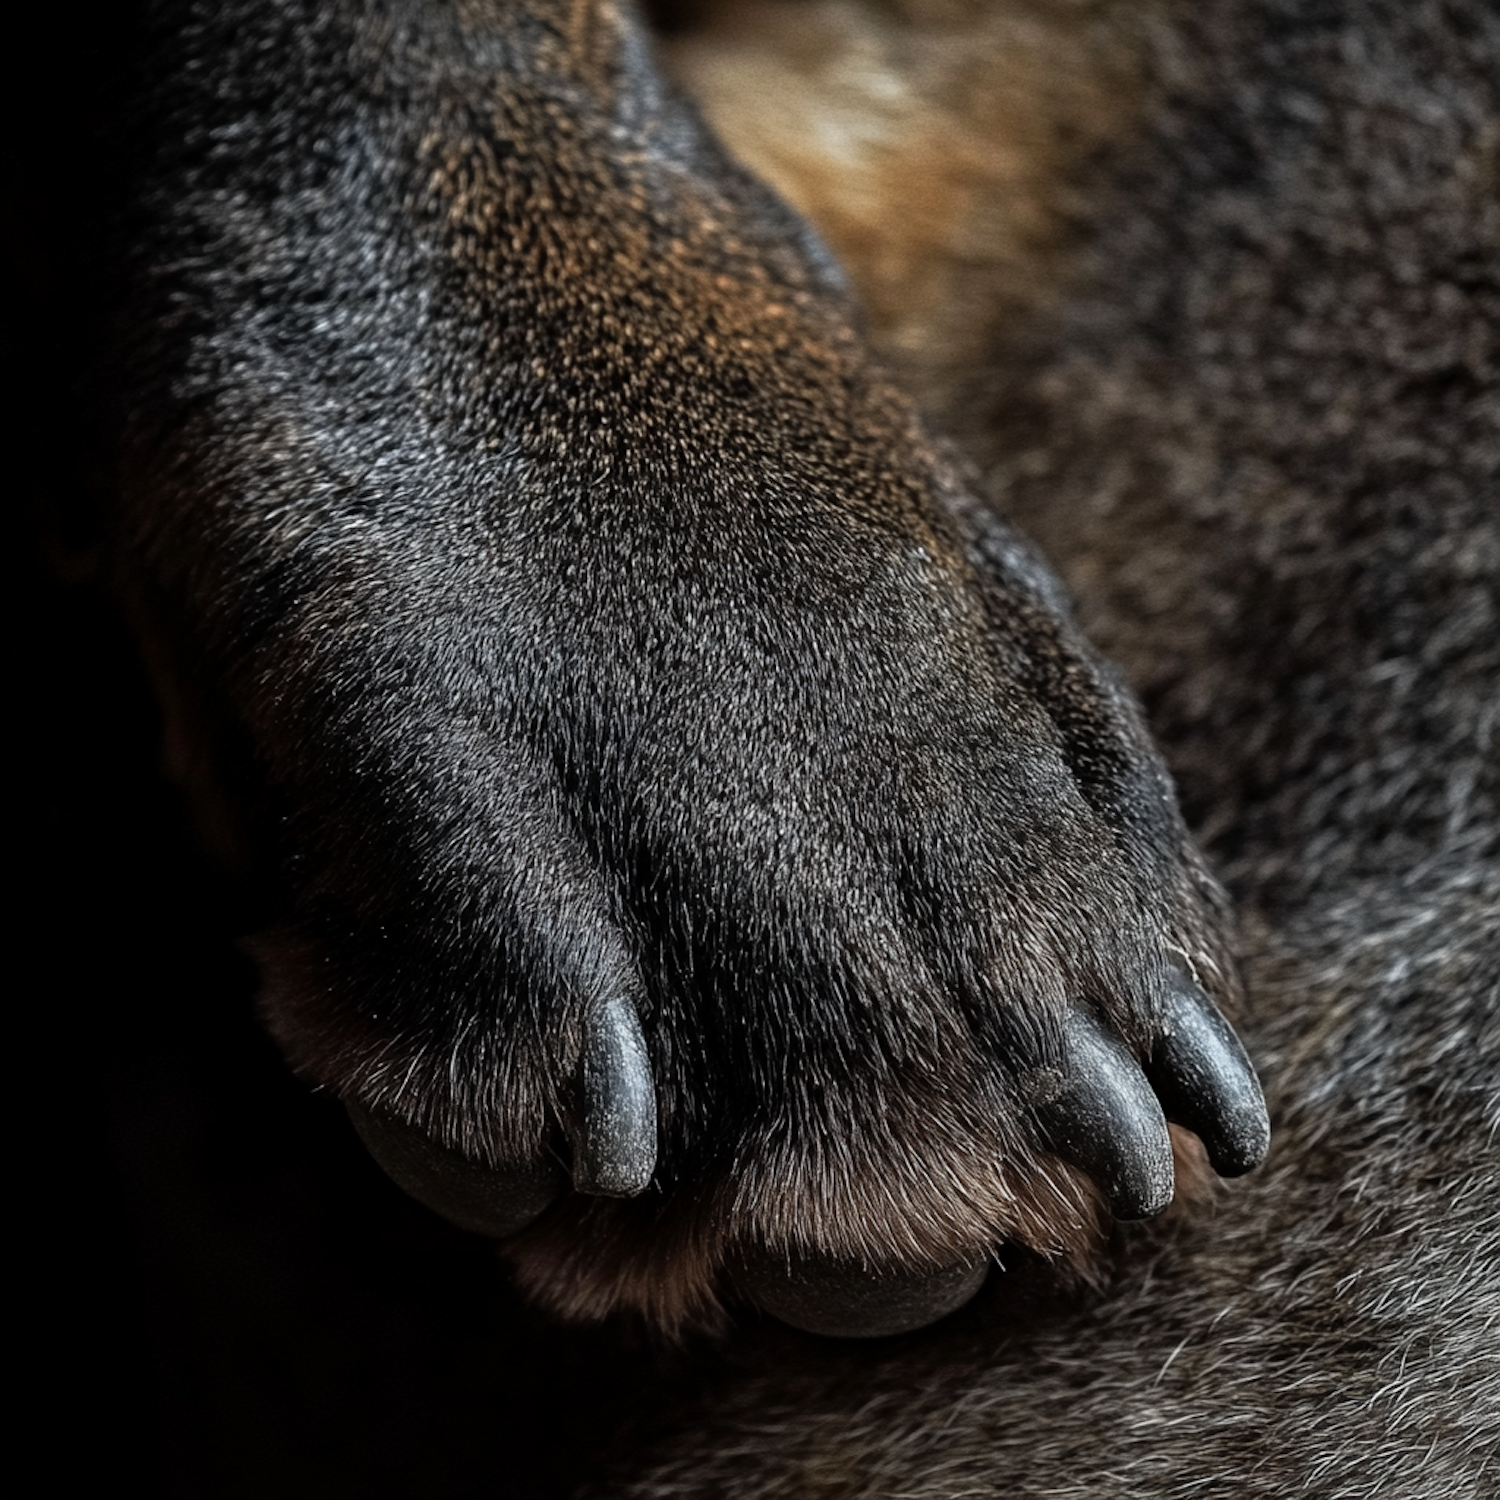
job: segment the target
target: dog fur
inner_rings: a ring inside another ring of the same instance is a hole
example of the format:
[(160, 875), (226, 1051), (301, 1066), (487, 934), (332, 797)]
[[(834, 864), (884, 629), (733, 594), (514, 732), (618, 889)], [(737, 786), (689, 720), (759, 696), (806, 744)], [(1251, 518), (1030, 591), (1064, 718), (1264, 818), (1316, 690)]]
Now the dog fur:
[[(1223, 899), (1186, 834), (1133, 702), (1072, 624), (1060, 589), (867, 350), (842, 273), (806, 226), (723, 152), (656, 68), (634, 13), (608, 4), (393, 4), (152, 6), (134, 121), (118, 356), (118, 578), (159, 680), (183, 773), (278, 893), (282, 918), (259, 943), (268, 1022), (296, 1068), (346, 1101), (374, 1151), (407, 1186), (433, 1180), (454, 1218), (503, 1231), (526, 1284), (576, 1317), (634, 1308), (669, 1330), (711, 1318), (727, 1282), (885, 1288), (970, 1286), (1002, 1240), (1081, 1266), (1098, 1247), (1098, 1184), (1121, 1213), (1156, 1211), (1172, 1193), (1169, 1138), (1140, 1070), (1174, 1109), (1177, 975), (1233, 1005)], [(1216, 1146), (1220, 1104), (1185, 1114), (1223, 1170), (1244, 1170), (1263, 1150), (1258, 1098), (1244, 1145)], [(469, 1203), (493, 1188), (506, 1213), (473, 1218)]]
[[(1128, 128), (1047, 190), (1071, 228), (1049, 251), (1053, 295), (1024, 282), (965, 314), (988, 329), (990, 356), (946, 413), (985, 454), (994, 491), (1065, 572), (1088, 627), (1141, 691), (1190, 811), (1242, 909), (1250, 1045), (1267, 1078), (1276, 1140), (1266, 1169), (1213, 1209), (1123, 1236), (1109, 1293), (1067, 1310), (1045, 1297), (1018, 1319), (997, 1302), (869, 1361), (833, 1356), (791, 1369), (785, 1351), (721, 1379), (689, 1430), (611, 1494), (737, 1496), (1491, 1496), (1500, 1482), (1500, 1223), (1494, 1204), (1500, 1107), (1500, 343), (1500, 16), (1488, 5), (1230, 2), (1187, 8), (1059, 8), (1069, 19), (1136, 27), (1137, 47), (1108, 67), (1133, 78)], [(950, 54), (967, 68), (1030, 7), (904, 32), (884, 12), (873, 46)], [(779, 114), (779, 139), (818, 139), (816, 123)], [(755, 68), (801, 67), (761, 44)]]
[[(1247, 6), (879, 9), (875, 32), (926, 47), (955, 16), (1017, 30), (1046, 61), (1005, 108), (1060, 154), (1016, 153), (997, 197), (969, 196), (953, 222), (983, 225), (1001, 277), (962, 235), (931, 299), (886, 351), (984, 460), (989, 482), (1066, 573), (1090, 632), (1126, 667), (1169, 754), (1191, 816), (1249, 913), (1242, 939), (1254, 1008), (1246, 1030), (1270, 1084), (1280, 1143), (1269, 1170), (1217, 1209), (1123, 1236), (1110, 1296), (1073, 1309), (1032, 1288), (1019, 1265), (956, 1327), (839, 1354), (786, 1334), (753, 1371), (739, 1359), (668, 1451), (626, 1463), (642, 1493), (1172, 1493), (1486, 1495), (1493, 1489), (1497, 1399), (1493, 1206), (1496, 1060), (1494, 689), (1496, 292), (1494, 24), (1485, 6)], [(874, 307), (880, 338), (906, 303), (881, 304), (881, 272), (837, 226), (826, 228)], [(854, 205), (879, 248), (879, 194)], [(988, 288), (957, 316), (945, 287)], [(1082, 100), (1090, 123), (1072, 134), (1067, 111)], [(220, 1492), (202, 1473), (186, 1493)], [(1032, 22), (1067, 16), (1055, 35)]]

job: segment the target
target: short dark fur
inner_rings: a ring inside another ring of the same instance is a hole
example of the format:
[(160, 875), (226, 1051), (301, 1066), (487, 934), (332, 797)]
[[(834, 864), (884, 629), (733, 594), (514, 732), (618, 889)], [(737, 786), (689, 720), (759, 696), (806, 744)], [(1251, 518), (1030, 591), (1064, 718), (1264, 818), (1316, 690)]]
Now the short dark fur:
[(1146, 127), (1070, 199), (1081, 218), (1071, 293), (1054, 319), (1010, 323), (970, 410), (1006, 502), (1070, 576), (1088, 626), (1140, 687), (1192, 813), (1245, 905), (1251, 1048), (1264, 1065), (1277, 1135), (1268, 1167), (1205, 1223), (1184, 1219), (1130, 1236), (1110, 1300), (1008, 1330), (972, 1320), (903, 1344), (879, 1363), (845, 1357), (813, 1374), (736, 1374), (714, 1398), (712, 1412), (630, 1494), (642, 1496), (1167, 1496), (1490, 1497), (1500, 1488), (1500, 1289), (1496, 1138), (1500, 1122), (1500, 129), (1500, 14), (1487, 2), (1228, 0), (1190, 7), (1144, 56), (1154, 96)]
[(531, 1172), (581, 1131), (578, 1073), (588, 1018), (623, 996), (642, 1017), (660, 1116), (657, 1187), (633, 1200), (568, 1195), (513, 1244), (526, 1283), (575, 1314), (636, 1307), (668, 1327), (709, 1314), (725, 1261), (769, 1251), (912, 1273), (983, 1259), (1003, 1237), (1075, 1259), (1090, 1247), (1098, 1210), (1086, 1176), (1057, 1159), (1030, 1111), (1056, 1089), (1069, 1007), (1093, 1010), (1148, 1060), (1174, 960), (1231, 1003), (1222, 900), (1188, 838), (1133, 701), (1073, 626), (1056, 585), (1025, 544), (974, 501), (971, 482), (865, 350), (842, 276), (810, 231), (717, 148), (688, 106), (660, 82), (632, 16), (588, 4), (390, 4), (161, 5), (144, 67), (120, 357), (119, 577), (164, 685), (179, 759), (283, 890), (287, 918), (261, 944), (269, 1025), (304, 1074), (487, 1170)]

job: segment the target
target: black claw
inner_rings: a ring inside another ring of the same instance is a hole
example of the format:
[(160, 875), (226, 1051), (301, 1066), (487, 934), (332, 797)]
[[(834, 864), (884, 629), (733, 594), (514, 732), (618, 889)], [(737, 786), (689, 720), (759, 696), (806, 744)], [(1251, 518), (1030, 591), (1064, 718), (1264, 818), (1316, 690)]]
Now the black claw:
[(581, 1120), (574, 1138), (573, 1182), (577, 1190), (591, 1195), (629, 1197), (640, 1193), (648, 1184), (655, 1168), (657, 1144), (656, 1102), (649, 1061), (636, 1010), (629, 1000), (615, 997), (595, 1010), (586, 1024), (580, 1063)]
[(397, 1185), (419, 1202), (461, 1228), (498, 1239), (513, 1233), (535, 1220), (567, 1187), (562, 1173), (552, 1162), (503, 1171), (484, 1167), (435, 1142), (414, 1127), (370, 1111), (357, 1103), (345, 1102), (355, 1130), (375, 1161)]
[(1149, 1218), (1163, 1211), (1173, 1199), (1174, 1175), (1171, 1145), (1162, 1108), (1141, 1070), (1126, 1050), (1087, 1011), (1072, 1010), (1064, 1024), (1064, 1063), (1068, 1079), (1062, 1091), (1036, 1111), (1047, 1138), (1057, 1153), (1088, 1172), (1104, 1190), (1112, 1213), (1119, 1219)]
[(880, 1337), (909, 1332), (930, 1325), (970, 1301), (985, 1281), (988, 1262), (965, 1263), (930, 1273), (874, 1273), (863, 1268), (815, 1258), (774, 1256), (769, 1253), (745, 1260), (736, 1272), (736, 1281), (762, 1310), (800, 1330), (831, 1337), (856, 1338)]
[(1147, 1073), (1169, 1119), (1190, 1129), (1201, 1139), (1214, 1170), (1225, 1177), (1241, 1175), (1261, 1163), (1268, 1149), (1270, 1134), (1266, 1105), (1256, 1074), (1236, 1035), (1201, 988), (1175, 967), (1163, 1009), (1162, 1033), (1154, 1049)]

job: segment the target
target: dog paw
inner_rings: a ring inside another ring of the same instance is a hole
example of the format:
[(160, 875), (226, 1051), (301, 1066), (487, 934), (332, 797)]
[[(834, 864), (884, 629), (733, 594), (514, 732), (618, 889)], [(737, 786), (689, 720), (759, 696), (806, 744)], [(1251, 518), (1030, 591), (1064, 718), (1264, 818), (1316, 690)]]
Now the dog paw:
[[(1183, 830), (1165, 773), (1116, 675), (1081, 641), (1046, 570), (1005, 527), (964, 500), (951, 470), (883, 391), (866, 447), (895, 432), (934, 503), (877, 531), (815, 494), (768, 569), (769, 527), (756, 552), (682, 567), (678, 535), (647, 530), (629, 539), (649, 582), (622, 591), (610, 548), (527, 569), (520, 600), (477, 578), (461, 596), (505, 601), (483, 630), (435, 650), (430, 618), (404, 598), (382, 651), (309, 673), (310, 694), (353, 683), (330, 745), (361, 747), (333, 784), (336, 807), (300, 808), (289, 825), (324, 834), (297, 847), (298, 918), (265, 948), (271, 1024), (299, 1067), (344, 1097), (363, 1140), (394, 1181), (459, 1225), (505, 1239), (526, 1285), (574, 1316), (632, 1307), (668, 1327), (708, 1316), (725, 1287), (815, 1332), (883, 1334), (930, 1321), (969, 1297), (1006, 1240), (1080, 1266), (1099, 1248), (1101, 1220), (1158, 1214), (1175, 1193), (1169, 1120), (1196, 1132), (1220, 1174), (1246, 1171), (1266, 1150), (1266, 1117), (1254, 1074), (1215, 1003), (1233, 996), (1220, 899)], [(404, 651), (430, 663), (399, 670), (400, 691), (371, 691)], [(280, 679), (280, 702), (317, 719), (293, 676)], [(541, 607), (529, 595), (564, 579), (581, 592)]]
[[(196, 62), (174, 84), (195, 129), (162, 143), (143, 204), (132, 412), (123, 452), (122, 574), (182, 658), (181, 696), (203, 689), (217, 780), (251, 787), (253, 843), (276, 873), (286, 918), (261, 944), (267, 1020), (296, 1067), (345, 1101), (363, 1139), (394, 1180), (458, 1224), (504, 1239), (524, 1283), (565, 1313), (634, 1309), (667, 1328), (706, 1317), (735, 1289), (792, 1321), (845, 1334), (912, 1327), (968, 1295), (1003, 1242), (1086, 1263), (1104, 1213), (1157, 1213), (1174, 1191), (1168, 1118), (1197, 1131), (1220, 1171), (1243, 1170), (1265, 1149), (1255, 1077), (1214, 1007), (1234, 996), (1222, 909), (1128, 693), (1080, 637), (1046, 568), (990, 513), (866, 351), (841, 276), (808, 228), (725, 156), (653, 73), (627, 13), (604, 8), (579, 36), (537, 18), (495, 43), (479, 16), (392, 47), (338, 11), (327, 23), (344, 41), (310, 46), (294, 16), (269, 7), (235, 40), (255, 62), (209, 89)], [(303, 150), (335, 136), (318, 112), (333, 98), (359, 123), (360, 150)], [(254, 80), (264, 55), (281, 58), (274, 120)]]

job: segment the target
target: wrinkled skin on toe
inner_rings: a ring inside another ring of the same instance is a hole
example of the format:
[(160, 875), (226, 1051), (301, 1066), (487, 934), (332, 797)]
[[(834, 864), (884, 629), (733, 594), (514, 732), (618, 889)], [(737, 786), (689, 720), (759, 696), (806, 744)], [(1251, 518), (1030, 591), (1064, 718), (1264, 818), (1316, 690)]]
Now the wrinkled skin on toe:
[(1166, 776), (1117, 677), (1082, 641), (1045, 566), (993, 515), (865, 351), (841, 276), (807, 228), (719, 152), (689, 108), (663, 89), (630, 20), (568, 6), (496, 7), (485, 22), (395, 5), (206, 11), (153, 57), (146, 184), (135, 225), (122, 530), (129, 593), (177, 713), (173, 733), (241, 809), (242, 836), (275, 873), (287, 915), (261, 943), (268, 1021), (296, 1067), (344, 1099), (365, 1142), (396, 1182), (460, 1224), (508, 1239), (524, 1283), (576, 1316), (634, 1308), (669, 1328), (709, 1316), (729, 1281), (792, 1321), (830, 1333), (887, 1333), (932, 1320), (970, 1295), (1003, 1240), (1081, 1263), (1106, 1208), (1125, 1218), (1160, 1212), (1174, 1191), (1167, 1118), (1199, 1132), (1220, 1172), (1245, 1171), (1265, 1150), (1265, 1118), (1253, 1072), (1214, 1006), (1234, 998), (1219, 894), (1186, 838)]

